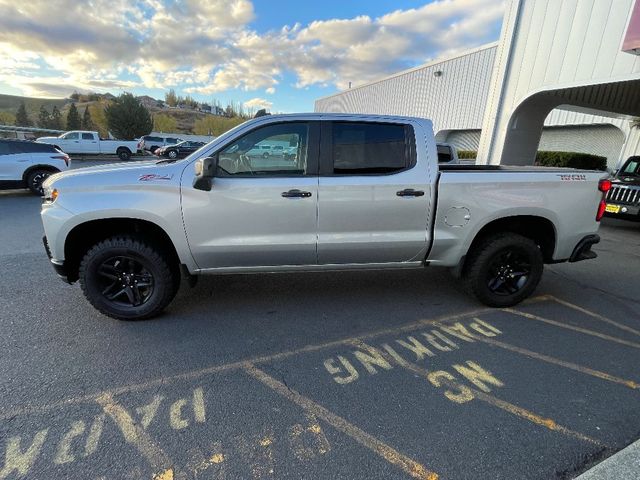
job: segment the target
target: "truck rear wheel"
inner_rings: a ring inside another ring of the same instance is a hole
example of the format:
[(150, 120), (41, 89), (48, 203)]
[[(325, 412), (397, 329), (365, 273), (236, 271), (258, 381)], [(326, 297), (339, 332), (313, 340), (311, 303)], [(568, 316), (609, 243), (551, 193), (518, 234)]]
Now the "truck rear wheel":
[(121, 147), (116, 152), (119, 158), (123, 161), (128, 161), (131, 157), (131, 152), (126, 148)]
[(121, 235), (104, 240), (93, 246), (85, 255), (80, 263), (79, 278), (84, 295), (95, 308), (105, 315), (122, 320), (139, 320), (156, 316), (171, 302), (178, 290), (180, 283), (179, 269), (172, 268), (162, 251), (144, 239), (126, 235)]
[(492, 307), (509, 307), (517, 304), (531, 295), (537, 286), (541, 278), (544, 264), (542, 252), (535, 242), (528, 238), (514, 233), (500, 233), (484, 239), (469, 255), (463, 271), (463, 277), (466, 287), (480, 302)]

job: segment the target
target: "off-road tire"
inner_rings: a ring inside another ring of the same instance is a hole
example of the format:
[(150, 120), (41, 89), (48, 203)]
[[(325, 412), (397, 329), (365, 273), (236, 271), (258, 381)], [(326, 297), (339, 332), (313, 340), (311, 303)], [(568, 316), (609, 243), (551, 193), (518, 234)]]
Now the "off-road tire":
[[(531, 295), (537, 286), (542, 276), (544, 264), (542, 252), (534, 241), (521, 235), (513, 233), (499, 233), (484, 239), (470, 252), (463, 269), (462, 276), (465, 288), (481, 302), (491, 307), (509, 307), (519, 303)], [(509, 251), (526, 260), (530, 266), (530, 272), (523, 284), (514, 294), (498, 294), (491, 290), (490, 284), (496, 262), (500, 263), (498, 259)]]
[[(172, 265), (169, 261), (170, 256), (161, 248), (144, 238), (131, 235), (118, 235), (99, 242), (89, 249), (81, 261), (79, 271), (79, 279), (82, 290), (86, 298), (97, 310), (106, 315), (119, 320), (139, 320), (151, 318), (162, 312), (174, 298), (180, 286), (180, 273), (178, 265)], [(153, 287), (152, 292), (144, 303), (138, 306), (131, 305), (127, 306), (118, 305), (106, 298), (101, 289), (98, 269), (111, 258), (121, 256), (129, 257), (140, 263), (153, 278)]]

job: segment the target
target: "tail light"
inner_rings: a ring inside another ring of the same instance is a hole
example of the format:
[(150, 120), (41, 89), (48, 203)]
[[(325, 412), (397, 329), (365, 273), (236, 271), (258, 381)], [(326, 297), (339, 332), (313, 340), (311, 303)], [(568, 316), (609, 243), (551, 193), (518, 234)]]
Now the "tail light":
[(69, 167), (70, 162), (70, 158), (68, 155), (64, 154), (64, 155), (57, 156), (53, 156), (50, 158), (55, 159), (62, 160), (64, 161), (66, 166)]
[(605, 201), (607, 193), (611, 188), (612, 184), (611, 180), (605, 179), (601, 179), (598, 184), (598, 188), (602, 193), (602, 197), (599, 203), (596, 217), (596, 221), (600, 221), (604, 215), (606, 208), (606, 201)]
[(598, 188), (601, 192), (606, 193), (611, 189), (612, 185), (612, 184), (611, 180), (607, 179), (601, 179), (599, 183)]

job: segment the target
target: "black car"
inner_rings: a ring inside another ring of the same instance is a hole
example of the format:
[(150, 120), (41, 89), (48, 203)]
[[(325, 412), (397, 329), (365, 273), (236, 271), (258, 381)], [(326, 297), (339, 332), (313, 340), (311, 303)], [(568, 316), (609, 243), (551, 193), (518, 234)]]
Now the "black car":
[(615, 174), (611, 181), (611, 187), (607, 193), (605, 215), (612, 217), (620, 218), (630, 220), (640, 221), (640, 156), (631, 156)]
[(155, 155), (162, 157), (167, 157), (171, 159), (178, 159), (183, 158), (189, 155), (199, 149), (206, 144), (205, 142), (189, 141), (183, 141), (174, 145), (168, 145), (164, 147), (159, 148), (155, 151)]

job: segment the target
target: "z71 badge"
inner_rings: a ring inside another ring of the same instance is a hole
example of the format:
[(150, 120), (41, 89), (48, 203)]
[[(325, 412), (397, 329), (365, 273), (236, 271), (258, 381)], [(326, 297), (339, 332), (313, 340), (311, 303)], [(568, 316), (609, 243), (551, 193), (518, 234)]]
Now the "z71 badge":
[(151, 174), (146, 174), (139, 177), (139, 181), (144, 181), (144, 182), (148, 181), (163, 180), (170, 180), (173, 178), (173, 174), (169, 175)]

